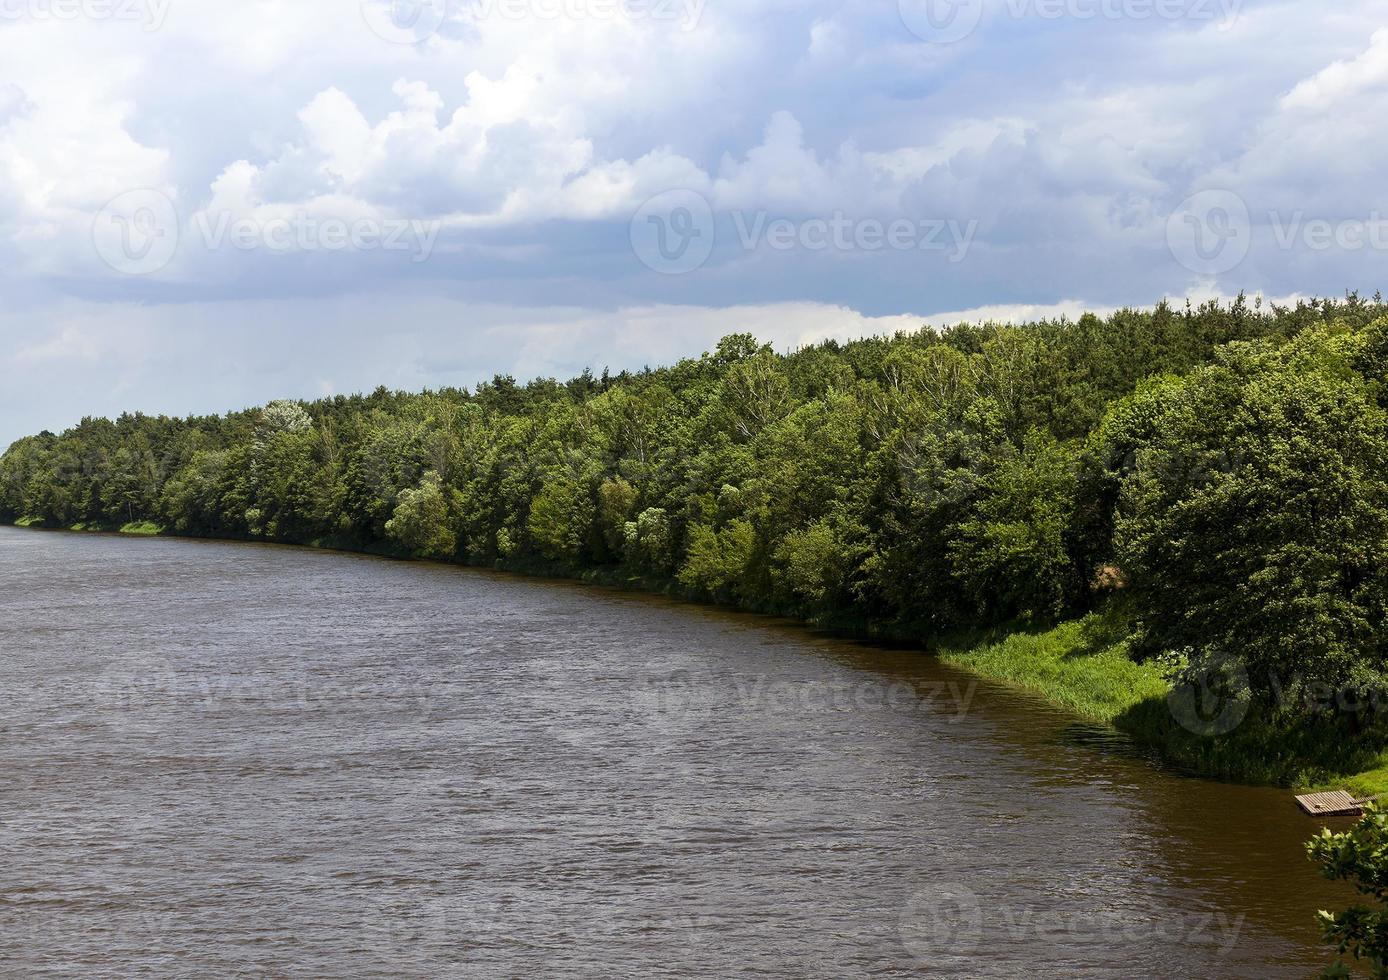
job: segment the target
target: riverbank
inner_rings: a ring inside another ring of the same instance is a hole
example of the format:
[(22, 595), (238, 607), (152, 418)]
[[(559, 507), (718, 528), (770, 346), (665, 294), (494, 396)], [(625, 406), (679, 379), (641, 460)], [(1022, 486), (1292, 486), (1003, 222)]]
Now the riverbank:
[(27, 529), (60, 530), (74, 532), (105, 533), (119, 534), (131, 536), (154, 536), (166, 534), (164, 527), (149, 521), (136, 521), (119, 524), (80, 523), (64, 527), (53, 527), (36, 517), (22, 517), (14, 522), (14, 526)]
[(1199, 721), (1173, 709), (1171, 686), (1155, 666), (1135, 663), (1127, 656), (1129, 621), (1126, 607), (1116, 600), (1098, 612), (1042, 630), (1015, 630), (977, 642), (942, 645), (931, 650), (945, 661), (984, 677), (1033, 692), (1087, 720), (1107, 725), (1128, 736), (1136, 746), (1149, 749), (1167, 763), (1194, 775), (1222, 780), (1312, 790), (1343, 788), (1363, 797), (1388, 792), (1388, 754), (1379, 731), (1353, 732), (1353, 722), (1333, 718), (1318, 729), (1273, 726), (1251, 715), (1237, 718), (1231, 731), (1212, 735)]
[[(1383, 745), (1335, 726), (1318, 731), (1276, 729), (1246, 718), (1230, 732), (1215, 736), (1181, 726), (1170, 706), (1171, 687), (1155, 665), (1134, 663), (1128, 656), (1129, 614), (1122, 600), (1114, 600), (1093, 614), (1041, 628), (1010, 627), (933, 638), (905, 629), (862, 622), (808, 620), (807, 625), (852, 638), (908, 644), (985, 679), (1034, 694), (1081, 720), (1109, 727), (1127, 737), (1136, 748), (1192, 775), (1228, 781), (1309, 789), (1344, 788), (1363, 796), (1388, 792), (1388, 753)], [(485, 567), (524, 576), (574, 579), (599, 586), (658, 593), (689, 600), (693, 599), (673, 581), (658, 581), (609, 570), (573, 570), (562, 566), (499, 562)], [(57, 529), (36, 518), (20, 518), (14, 525), (22, 528), (145, 536), (166, 535), (165, 529), (146, 521), (108, 527), (85, 523)], [(409, 555), (384, 545), (366, 547), (344, 540), (282, 543), (407, 560)], [(748, 610), (783, 615), (783, 610)]]

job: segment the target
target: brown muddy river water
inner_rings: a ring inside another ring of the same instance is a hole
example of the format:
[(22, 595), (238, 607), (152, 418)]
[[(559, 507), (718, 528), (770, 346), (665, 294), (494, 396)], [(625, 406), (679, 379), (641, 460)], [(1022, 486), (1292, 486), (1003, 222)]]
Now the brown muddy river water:
[(287, 548), (0, 529), (0, 972), (7, 976), (695, 977), (1133, 977), (1308, 976), (1328, 961), (1317, 945), (1314, 908), (1344, 900), (1306, 862), (1300, 844), (1318, 825), (1296, 812), (1288, 793), (1188, 780), (1086, 737), (1065, 716), (916, 654), (864, 648), (780, 623), (630, 594), (445, 567)]

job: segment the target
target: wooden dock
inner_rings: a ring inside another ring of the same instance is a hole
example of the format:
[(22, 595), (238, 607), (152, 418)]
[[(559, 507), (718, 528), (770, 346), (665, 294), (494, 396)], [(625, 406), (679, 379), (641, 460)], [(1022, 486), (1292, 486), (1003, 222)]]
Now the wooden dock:
[(1349, 792), (1341, 790), (1297, 796), (1296, 801), (1303, 811), (1311, 816), (1363, 816), (1363, 801), (1356, 800)]

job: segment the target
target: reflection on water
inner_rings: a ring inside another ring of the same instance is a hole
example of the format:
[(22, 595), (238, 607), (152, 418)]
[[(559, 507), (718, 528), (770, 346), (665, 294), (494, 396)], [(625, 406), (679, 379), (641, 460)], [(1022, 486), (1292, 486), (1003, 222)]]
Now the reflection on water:
[(1342, 901), (1304, 859), (1300, 843), (1314, 828), (1279, 791), (1216, 785), (1170, 775), (1041, 705), (909, 652), (868, 649), (770, 621), (633, 595), (434, 566), (284, 548), (0, 530), (0, 801), (0, 971), (8, 975), (695, 976), (1304, 976), (1323, 964), (1311, 912)]

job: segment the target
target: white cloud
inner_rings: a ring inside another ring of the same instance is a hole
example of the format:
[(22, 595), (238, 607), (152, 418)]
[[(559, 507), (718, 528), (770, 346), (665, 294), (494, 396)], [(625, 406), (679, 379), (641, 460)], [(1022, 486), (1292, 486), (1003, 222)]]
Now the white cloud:
[(1282, 99), (1281, 108), (1314, 111), (1326, 111), (1337, 107), (1340, 103), (1361, 95), (1367, 90), (1388, 85), (1388, 27), (1375, 32), (1370, 40), (1368, 49), (1353, 59), (1337, 61), (1300, 83)]
[(96, 262), (87, 244), (91, 217), (113, 197), (133, 188), (150, 187), (172, 192), (169, 148), (139, 140), (130, 130), (139, 107), (120, 92), (139, 66), (130, 57), (83, 62), (80, 46), (68, 57), (44, 58), (59, 40), (61, 24), (13, 25), (0, 30), (4, 68), (0, 78), (0, 243), (8, 238), (9, 248), (0, 247), (0, 256), (13, 268), (37, 274), (89, 274)]
[(534, 105), (540, 82), (534, 75), (514, 67), (495, 81), (475, 72), (466, 78), (467, 100), (443, 120), (444, 99), (422, 82), (400, 80), (392, 88), (401, 106), (373, 126), (349, 97), (335, 87), (322, 91), (299, 114), (302, 136), (265, 165), (243, 160), (229, 166), (214, 182), (211, 209), (240, 213), (263, 206), (306, 207), (329, 200), (358, 213), (379, 213), (443, 219), (457, 227), (488, 227), (561, 218), (595, 220), (627, 214), (647, 196), (680, 182), (696, 187), (708, 182), (694, 163), (659, 147), (634, 160), (596, 160), (592, 141), (578, 128), (579, 117), (562, 111), (545, 115)]

